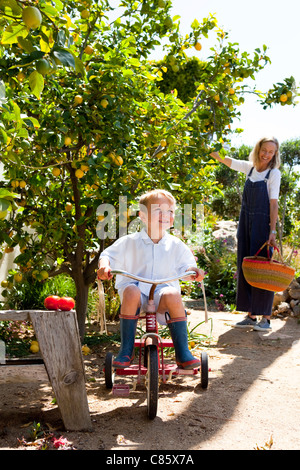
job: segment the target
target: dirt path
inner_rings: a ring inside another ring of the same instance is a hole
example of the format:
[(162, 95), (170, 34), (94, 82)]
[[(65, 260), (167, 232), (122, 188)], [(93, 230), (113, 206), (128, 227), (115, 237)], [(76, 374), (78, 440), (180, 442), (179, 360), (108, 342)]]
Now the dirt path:
[[(146, 397), (144, 387), (140, 386), (126, 398), (115, 398), (105, 389), (102, 367), (106, 351), (99, 347), (90, 355), (85, 357), (88, 398), (94, 429), (93, 433), (76, 433), (63, 431), (58, 408), (50, 402), (54, 396), (48, 385), (0, 385), (0, 449), (25, 449), (18, 440), (25, 436), (31, 422), (39, 422), (66, 438), (76, 450), (216, 450), (267, 448), (272, 443), (272, 449), (294, 450), (299, 448), (300, 434), (299, 424), (300, 420), (300, 326), (295, 319), (274, 319), (272, 323), (273, 329), (271, 333), (252, 332), (231, 327), (244, 316), (223, 312), (210, 312), (209, 316), (213, 318), (213, 342), (208, 350), (210, 371), (208, 390), (202, 390), (198, 379), (189, 377), (179, 378), (160, 387), (157, 418), (150, 422), (146, 416)], [(189, 318), (191, 325), (195, 325), (204, 319), (203, 311), (193, 310)], [(200, 332), (209, 333), (209, 325), (201, 325)]]

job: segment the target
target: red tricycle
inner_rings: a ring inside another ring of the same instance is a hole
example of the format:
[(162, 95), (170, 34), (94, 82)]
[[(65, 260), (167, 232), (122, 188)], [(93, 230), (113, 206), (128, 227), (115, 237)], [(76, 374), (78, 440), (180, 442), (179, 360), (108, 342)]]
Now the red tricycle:
[[(115, 384), (115, 376), (136, 376), (138, 385), (141, 381), (142, 376), (145, 376), (145, 381), (147, 393), (147, 414), (149, 419), (154, 419), (157, 413), (159, 380), (159, 375), (164, 383), (174, 375), (196, 375), (200, 373), (202, 388), (206, 389), (208, 385), (208, 358), (206, 352), (202, 351), (200, 361), (200, 367), (187, 370), (178, 367), (177, 364), (169, 364), (164, 361), (163, 349), (174, 347), (172, 339), (163, 339), (158, 333), (158, 326), (156, 318), (156, 311), (153, 298), (155, 289), (158, 284), (162, 284), (187, 277), (195, 274), (195, 271), (189, 271), (173, 278), (158, 280), (151, 280), (139, 277), (121, 270), (112, 270), (110, 274), (116, 274), (128, 277), (140, 282), (152, 284), (149, 295), (149, 298), (145, 314), (142, 318), (146, 319), (146, 330), (140, 338), (135, 338), (134, 346), (139, 348), (138, 364), (133, 364), (121, 370), (113, 366), (114, 355), (110, 352), (106, 354), (104, 370), (105, 374), (105, 384), (107, 389), (112, 389), (113, 395), (124, 396), (129, 396), (129, 385), (125, 384)], [(205, 303), (206, 321), (207, 315), (204, 286), (202, 281), (201, 285)]]

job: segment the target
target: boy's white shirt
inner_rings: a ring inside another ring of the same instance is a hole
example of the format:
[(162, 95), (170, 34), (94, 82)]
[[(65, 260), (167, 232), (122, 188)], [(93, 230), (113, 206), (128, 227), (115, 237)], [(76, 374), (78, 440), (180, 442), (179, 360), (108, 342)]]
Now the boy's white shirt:
[[(270, 199), (278, 199), (279, 195), (281, 176), (281, 172), (277, 169), (272, 169), (268, 179), (267, 186), (268, 194)], [(231, 158), (232, 162), (230, 168), (236, 171), (242, 172), (248, 175), (250, 171), (253, 166), (253, 163), (245, 160), (239, 160)], [(262, 172), (259, 172), (254, 168), (252, 173), (250, 177), (250, 181), (255, 182), (264, 180), (269, 170), (269, 169)]]
[[(195, 259), (190, 249), (181, 240), (167, 232), (158, 243), (153, 243), (144, 228), (142, 231), (121, 237), (101, 253), (100, 258), (107, 257), (109, 258), (111, 270), (120, 269), (144, 278), (151, 279), (151, 280), (168, 278), (185, 272), (188, 268), (197, 266)], [(152, 284), (138, 282), (124, 276), (118, 275), (116, 277), (115, 286), (118, 291), (123, 291), (128, 284), (137, 284), (142, 293), (148, 296)], [(172, 281), (167, 284), (172, 285), (180, 292), (180, 286), (179, 281)]]

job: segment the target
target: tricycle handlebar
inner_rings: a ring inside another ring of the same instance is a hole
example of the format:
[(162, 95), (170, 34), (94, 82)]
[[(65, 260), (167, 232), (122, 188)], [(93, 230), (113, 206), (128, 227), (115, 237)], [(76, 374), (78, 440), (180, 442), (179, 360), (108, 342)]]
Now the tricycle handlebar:
[(182, 279), (189, 276), (196, 275), (196, 271), (187, 271), (176, 276), (169, 278), (164, 279), (152, 280), (140, 277), (127, 272), (122, 270), (113, 270), (112, 269), (111, 274), (115, 274), (120, 275), (131, 278), (140, 282), (142, 282), (152, 284), (162, 284), (168, 282), (174, 281), (180, 279)]

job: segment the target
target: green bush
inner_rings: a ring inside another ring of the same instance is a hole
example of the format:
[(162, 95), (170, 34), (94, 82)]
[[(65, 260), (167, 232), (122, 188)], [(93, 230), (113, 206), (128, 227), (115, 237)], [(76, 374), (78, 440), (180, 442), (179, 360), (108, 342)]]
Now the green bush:
[[(196, 240), (192, 240), (193, 252), (197, 260), (198, 266), (205, 271), (204, 283), (206, 296), (209, 303), (214, 302), (216, 306), (219, 310), (228, 309), (232, 309), (236, 300), (236, 253), (229, 250), (226, 239), (218, 239), (213, 236), (213, 229), (212, 225), (206, 225), (202, 231), (200, 244), (195, 244)], [(202, 298), (201, 284), (193, 283), (189, 294), (191, 298)]]
[(10, 289), (6, 289), (1, 293), (5, 300), (3, 307), (5, 309), (23, 310), (30, 309), (44, 309), (44, 300), (48, 295), (69, 296), (75, 298), (76, 292), (74, 281), (67, 275), (62, 274), (55, 277), (42, 281), (35, 280), (32, 276), (24, 277), (22, 281), (18, 283), (14, 283)]

